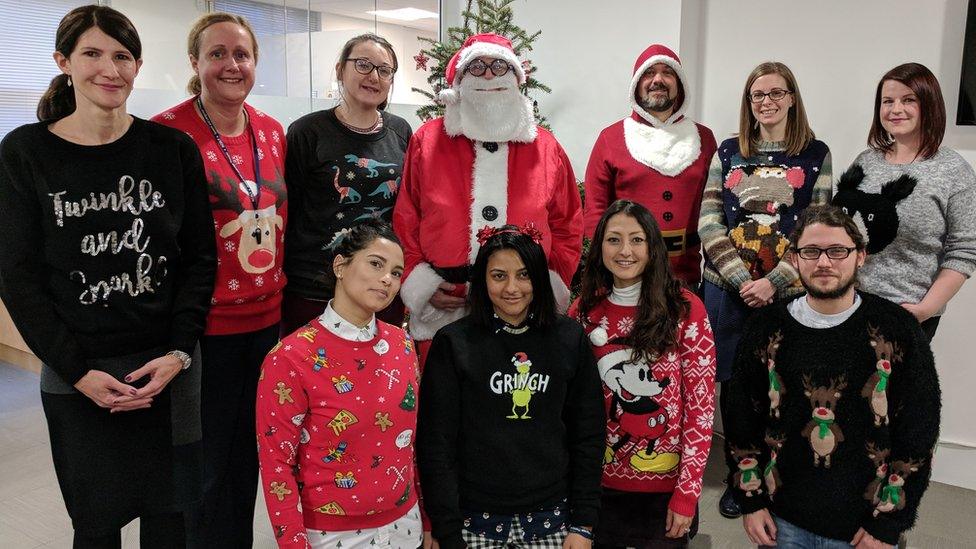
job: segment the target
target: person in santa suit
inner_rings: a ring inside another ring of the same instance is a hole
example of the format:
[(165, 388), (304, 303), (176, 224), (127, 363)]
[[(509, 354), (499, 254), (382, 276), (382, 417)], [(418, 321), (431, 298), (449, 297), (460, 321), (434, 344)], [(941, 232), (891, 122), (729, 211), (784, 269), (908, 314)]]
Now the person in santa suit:
[(572, 167), (562, 147), (548, 131), (536, 125), (531, 101), (519, 91), (527, 76), (509, 40), (493, 33), (470, 36), (449, 62), (445, 75), (450, 87), (440, 92), (439, 98), (445, 105), (445, 116), (425, 123), (412, 137), (404, 160), (403, 179), (393, 216), (394, 229), (404, 245), (405, 266), (401, 296), (410, 313), (409, 330), (417, 341), (422, 365), (431, 339), (439, 328), (468, 314), (467, 287), (468, 271), (478, 252), (477, 232), (483, 227), (532, 222), (542, 233), (542, 242), (559, 311), (565, 311), (570, 297), (568, 286), (581, 256), (583, 224), (581, 203)]
[(701, 280), (701, 256), (697, 228), (702, 195), (708, 174), (709, 162), (716, 149), (716, 141), (710, 129), (685, 117), (689, 103), (687, 83), (679, 58), (671, 49), (659, 44), (648, 46), (636, 60), (629, 92), (631, 115), (605, 128), (596, 140), (585, 172), (585, 197), (584, 223), (586, 235), (592, 236), (597, 223), (610, 204), (618, 199), (632, 200), (650, 209), (660, 227), (675, 275), (694, 289)]

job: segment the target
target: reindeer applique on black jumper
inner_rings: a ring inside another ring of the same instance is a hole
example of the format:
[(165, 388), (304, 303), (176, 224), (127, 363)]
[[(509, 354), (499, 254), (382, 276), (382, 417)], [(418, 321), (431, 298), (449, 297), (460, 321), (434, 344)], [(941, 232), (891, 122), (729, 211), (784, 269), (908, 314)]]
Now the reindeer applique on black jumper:
[(880, 501), (881, 488), (887, 476), (888, 466), (886, 461), (891, 451), (887, 448), (880, 448), (874, 442), (868, 441), (865, 446), (868, 458), (871, 460), (875, 467), (875, 479), (870, 482), (867, 487), (864, 494), (864, 498), (871, 502), (872, 506), (877, 506)]
[(868, 330), (871, 345), (877, 357), (876, 366), (876, 371), (868, 380), (863, 388), (861, 393), (863, 397), (868, 399), (874, 416), (874, 426), (888, 425), (888, 406), (887, 389), (892, 369), (892, 364), (901, 362), (903, 358), (903, 353), (897, 342), (888, 341), (877, 328), (869, 325)]
[(876, 518), (879, 514), (903, 510), (906, 504), (904, 486), (907, 477), (918, 470), (924, 464), (924, 460), (914, 460), (904, 461), (900, 460), (891, 462), (887, 483), (881, 488), (878, 502), (872, 515)]
[(774, 498), (776, 492), (782, 484), (777, 466), (777, 460), (778, 454), (781, 450), (786, 439), (786, 435), (782, 433), (767, 432), (765, 438), (765, 442), (770, 451), (770, 459), (763, 471), (763, 475), (770, 500)]
[(814, 466), (819, 466), (822, 460), (824, 468), (829, 468), (831, 463), (831, 456), (835, 451), (840, 443), (844, 441), (844, 436), (840, 426), (835, 423), (835, 411), (838, 401), (842, 395), (842, 391), (847, 385), (846, 379), (843, 375), (837, 380), (832, 380), (828, 386), (815, 386), (809, 374), (804, 374), (803, 381), (805, 392), (812, 406), (812, 418), (802, 431), (802, 436), (808, 439), (813, 452)]
[(868, 254), (875, 254), (880, 252), (896, 238), (899, 225), (899, 220), (896, 207), (899, 202), (909, 196), (916, 187), (918, 181), (906, 174), (893, 181), (883, 184), (879, 193), (867, 193), (859, 188), (865, 176), (863, 168), (855, 164), (840, 177), (832, 204), (842, 208), (845, 213), (852, 217), (867, 241), (866, 250)]
[(763, 481), (759, 466), (758, 456), (760, 452), (757, 448), (751, 447), (740, 449), (734, 446), (730, 446), (729, 450), (731, 455), (736, 461), (738, 470), (733, 474), (733, 483), (735, 487), (743, 491), (746, 497), (751, 497), (763, 494)]
[(778, 331), (770, 336), (767, 346), (763, 349), (761, 348), (756, 351), (757, 357), (765, 363), (768, 373), (768, 381), (769, 413), (770, 417), (777, 418), (781, 417), (779, 409), (782, 397), (786, 392), (781, 377), (775, 368), (776, 364), (775, 359), (780, 343), (783, 339), (782, 331)]

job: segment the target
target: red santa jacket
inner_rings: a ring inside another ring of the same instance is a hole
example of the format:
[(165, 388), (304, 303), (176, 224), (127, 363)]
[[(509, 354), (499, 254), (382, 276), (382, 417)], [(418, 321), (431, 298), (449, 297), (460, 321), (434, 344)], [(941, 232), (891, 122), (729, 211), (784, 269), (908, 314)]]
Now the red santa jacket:
[(428, 302), (443, 279), (432, 267), (446, 268), (472, 265), (478, 250), (476, 232), (483, 227), (534, 222), (543, 234), (542, 246), (547, 256), (557, 301), (564, 310), (568, 303), (568, 286), (580, 260), (582, 241), (582, 207), (572, 167), (563, 149), (549, 131), (540, 128), (533, 142), (484, 143), (446, 135), (443, 119), (435, 119), (423, 125), (412, 137), (405, 157), (402, 183), (393, 216), (394, 229), (404, 246), (405, 266), (401, 296), (411, 314), (410, 329), (415, 339), (428, 340), (442, 326), (467, 314), (468, 310), (443, 311), (431, 307)]

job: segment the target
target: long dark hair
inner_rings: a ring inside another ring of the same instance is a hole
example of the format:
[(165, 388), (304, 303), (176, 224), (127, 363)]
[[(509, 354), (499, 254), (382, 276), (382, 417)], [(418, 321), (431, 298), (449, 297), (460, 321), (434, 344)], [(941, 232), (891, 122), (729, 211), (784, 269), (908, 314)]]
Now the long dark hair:
[[(90, 29), (96, 27), (123, 45), (137, 60), (141, 59), (141, 42), (137, 32), (131, 21), (123, 14), (107, 6), (87, 5), (74, 9), (64, 16), (59, 25), (56, 35), (55, 50), (66, 57), (70, 57), (74, 50), (81, 35)], [(63, 73), (53, 78), (48, 88), (38, 103), (37, 116), (39, 121), (58, 120), (73, 113), (76, 108), (74, 90), (68, 85), (69, 76)]]
[[(330, 259), (340, 255), (348, 262), (358, 252), (368, 247), (378, 238), (384, 238), (393, 242), (402, 248), (402, 244), (389, 224), (379, 219), (372, 218), (363, 221), (349, 229), (336, 235), (327, 248), (331, 250)], [(321, 277), (326, 287), (327, 295), (334, 295), (337, 279), (331, 262), (325, 269)]]
[[(337, 66), (337, 78), (340, 82), (342, 78), (342, 73), (346, 67), (346, 63), (350, 58), (352, 50), (358, 44), (369, 41), (373, 42), (379, 45), (387, 51), (392, 58), (394, 71), (398, 70), (398, 59), (392, 44), (386, 39), (374, 33), (364, 33), (350, 39), (346, 42), (341, 50)], [(386, 99), (377, 107), (381, 111), (385, 110), (389, 102), (389, 98), (392, 94), (393, 86), (392, 80), (390, 86), (390, 90)]]
[(486, 241), (480, 248), (471, 271), (471, 285), (470, 298), (472, 318), (485, 327), (492, 326), (494, 310), (487, 288), (487, 263), (492, 254), (498, 251), (507, 249), (515, 251), (521, 259), (528, 273), (532, 286), (532, 300), (529, 306), (527, 321), (529, 326), (536, 328), (546, 328), (552, 325), (556, 318), (556, 305), (545, 254), (541, 246), (533, 241), (531, 237), (521, 232), (514, 225), (505, 225), (499, 229), (506, 232), (497, 233)]
[(918, 157), (924, 160), (932, 157), (937, 153), (944, 136), (946, 124), (946, 112), (945, 103), (938, 80), (928, 68), (918, 63), (905, 63), (890, 70), (882, 77), (877, 86), (872, 124), (869, 133), (868, 144), (871, 148), (880, 152), (891, 152), (895, 142), (881, 124), (880, 113), (883, 83), (890, 80), (899, 82), (912, 90), (919, 100), (920, 119), (918, 122), (921, 135)]
[(579, 310), (581, 317), (586, 323), (588, 314), (611, 292), (613, 285), (613, 276), (603, 263), (602, 244), (604, 240), (609, 219), (618, 214), (626, 215), (635, 219), (645, 233), (648, 252), (648, 262), (641, 276), (641, 288), (637, 315), (634, 326), (626, 342), (647, 361), (652, 361), (668, 350), (677, 348), (679, 323), (690, 313), (690, 305), (682, 292), (682, 282), (674, 276), (660, 229), (652, 215), (643, 205), (627, 200), (617, 200), (609, 206), (598, 223), (584, 265)]

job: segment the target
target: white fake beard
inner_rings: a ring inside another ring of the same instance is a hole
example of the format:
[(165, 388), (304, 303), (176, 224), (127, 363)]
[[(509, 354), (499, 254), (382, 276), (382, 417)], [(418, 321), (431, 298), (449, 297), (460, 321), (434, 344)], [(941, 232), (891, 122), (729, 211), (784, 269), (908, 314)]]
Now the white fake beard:
[[(490, 80), (466, 75), (459, 84), (460, 100), (458, 104), (448, 106), (444, 115), (449, 126), (448, 130), (455, 130), (469, 139), (486, 142), (531, 141), (534, 137), (535, 122), (531, 101), (519, 91), (515, 73), (511, 70), (508, 74)], [(480, 90), (503, 87), (504, 91), (482, 91)]]

